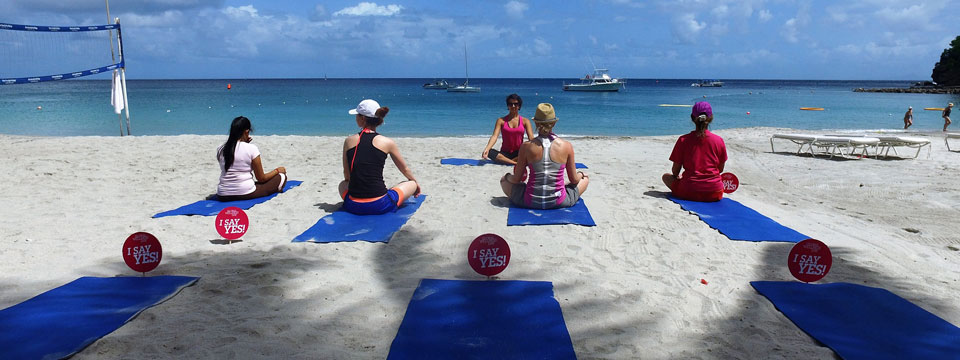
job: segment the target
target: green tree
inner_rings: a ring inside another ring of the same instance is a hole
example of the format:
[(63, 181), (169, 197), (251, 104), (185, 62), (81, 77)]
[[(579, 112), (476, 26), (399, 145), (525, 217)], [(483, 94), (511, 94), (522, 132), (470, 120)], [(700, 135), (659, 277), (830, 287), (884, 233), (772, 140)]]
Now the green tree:
[(944, 50), (941, 55), (940, 60), (933, 69), (931, 77), (933, 81), (942, 86), (960, 86), (960, 36), (957, 36), (950, 44), (950, 48)]

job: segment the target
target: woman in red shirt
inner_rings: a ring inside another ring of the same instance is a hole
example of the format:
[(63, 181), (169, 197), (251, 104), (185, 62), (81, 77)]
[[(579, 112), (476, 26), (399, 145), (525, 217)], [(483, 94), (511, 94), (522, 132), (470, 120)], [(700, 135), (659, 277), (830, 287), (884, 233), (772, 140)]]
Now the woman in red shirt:
[[(697, 128), (693, 131), (680, 137), (676, 143), (669, 159), (673, 162), (672, 173), (663, 174), (662, 180), (671, 190), (674, 197), (686, 200), (708, 202), (721, 200), (723, 195), (723, 186), (720, 175), (723, 171), (727, 157), (725, 145), (723, 139), (707, 130), (713, 119), (712, 108), (708, 102), (698, 102), (693, 107), (691, 119)], [(682, 168), (684, 173), (679, 173)]]

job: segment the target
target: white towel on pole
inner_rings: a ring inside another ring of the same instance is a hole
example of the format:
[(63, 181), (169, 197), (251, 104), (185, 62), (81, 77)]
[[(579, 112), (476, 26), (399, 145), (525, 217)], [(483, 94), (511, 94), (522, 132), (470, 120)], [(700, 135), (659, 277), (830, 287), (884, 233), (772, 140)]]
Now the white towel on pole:
[(114, 70), (113, 73), (111, 95), (111, 104), (114, 108), (115, 114), (120, 114), (124, 108), (124, 101), (122, 87), (118, 70)]

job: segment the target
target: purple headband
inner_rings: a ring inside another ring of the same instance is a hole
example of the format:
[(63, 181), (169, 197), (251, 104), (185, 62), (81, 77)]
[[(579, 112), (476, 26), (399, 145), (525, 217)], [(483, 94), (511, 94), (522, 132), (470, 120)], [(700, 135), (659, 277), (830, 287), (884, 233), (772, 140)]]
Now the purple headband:
[(713, 117), (711, 105), (707, 102), (703, 101), (702, 102), (698, 102), (693, 106), (692, 113), (693, 116), (697, 116), (701, 114), (701, 113), (705, 113), (708, 117)]

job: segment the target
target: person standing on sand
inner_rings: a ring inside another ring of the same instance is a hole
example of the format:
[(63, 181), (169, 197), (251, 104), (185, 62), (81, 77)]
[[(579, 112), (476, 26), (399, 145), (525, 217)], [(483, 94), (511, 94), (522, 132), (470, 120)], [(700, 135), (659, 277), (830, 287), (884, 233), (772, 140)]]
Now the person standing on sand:
[[(342, 155), (344, 179), (338, 186), (339, 193), (343, 200), (343, 209), (355, 215), (375, 215), (395, 211), (411, 196), (419, 196), (421, 189), (416, 179), (401, 155), (398, 147), (393, 140), (376, 132), (376, 128), (382, 124), (390, 108), (382, 107), (374, 100), (367, 99), (360, 102), (356, 109), (350, 109), (349, 114), (356, 115), (356, 123), (362, 130), (357, 134), (347, 137), (344, 142)], [(408, 180), (400, 183), (388, 190), (385, 186), (383, 176), (385, 161), (389, 154), (395, 165)]]
[(948, 106), (943, 110), (942, 115), (942, 116), (944, 120), (944, 124), (943, 131), (945, 132), (947, 131), (947, 127), (952, 123), (950, 119), (951, 110), (954, 104), (952, 103), (948, 103)]
[(904, 128), (905, 130), (909, 128), (913, 123), (913, 118), (912, 107), (908, 107), (908, 109), (904, 116)]
[[(537, 137), (521, 145), (513, 173), (506, 173), (500, 180), (501, 188), (512, 204), (520, 207), (536, 209), (550, 209), (574, 206), (589, 184), (589, 178), (583, 171), (576, 171), (573, 145), (555, 135), (552, 130), (558, 119), (551, 104), (542, 102), (538, 106), (533, 120), (538, 131)], [(565, 176), (571, 181), (566, 185)]]
[[(686, 200), (705, 202), (721, 201), (723, 194), (723, 184), (719, 175), (723, 172), (727, 155), (724, 140), (706, 129), (713, 120), (712, 108), (708, 102), (697, 102), (693, 107), (690, 117), (695, 126), (695, 130), (679, 138), (669, 158), (673, 162), (672, 173), (663, 174), (662, 180), (675, 197)], [(681, 177), (680, 169), (684, 170)]]
[(251, 143), (252, 139), (250, 135), (252, 128), (250, 120), (240, 115), (232, 121), (228, 140), (217, 149), (217, 157), (221, 171), (217, 192), (217, 200), (222, 201), (231, 201), (253, 199), (281, 192), (287, 180), (285, 167), (278, 167), (267, 174), (263, 172), (259, 148)]
[[(482, 159), (488, 159), (505, 164), (516, 165), (516, 160), (520, 147), (523, 142), (523, 134), (527, 135), (528, 140), (534, 140), (533, 129), (529, 120), (519, 115), (519, 112), (522, 107), (522, 100), (520, 96), (516, 94), (510, 94), (506, 99), (509, 114), (497, 119), (493, 133), (484, 149), (482, 153)], [(491, 150), (497, 139), (497, 138), (502, 133), (502, 142), (500, 150)]]

